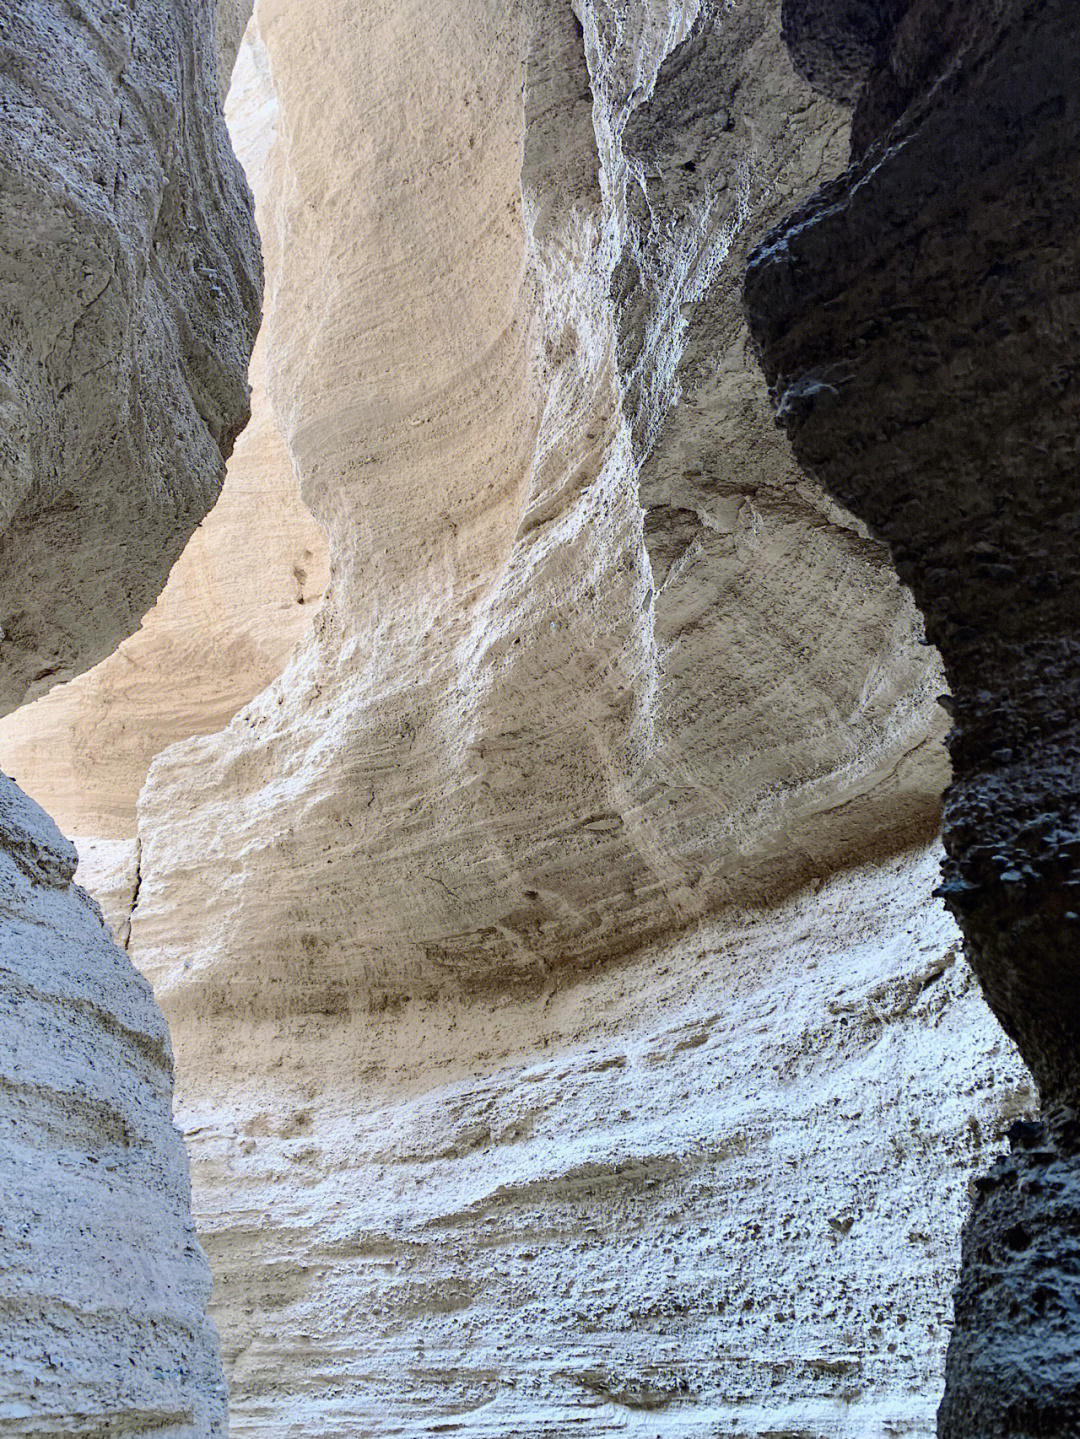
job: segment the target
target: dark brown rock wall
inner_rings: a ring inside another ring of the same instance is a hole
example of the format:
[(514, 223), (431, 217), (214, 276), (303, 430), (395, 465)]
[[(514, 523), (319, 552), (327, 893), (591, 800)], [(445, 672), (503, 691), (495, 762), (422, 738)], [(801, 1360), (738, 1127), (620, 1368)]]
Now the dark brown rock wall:
[[(746, 304), (778, 411), (803, 465), (886, 539), (925, 616), (928, 639), (942, 650), (952, 691), (954, 780), (946, 796), (944, 887), (985, 994), (1037, 1078), (1058, 1161), (1067, 1165), (1076, 1149), (1071, 1115), (1080, 1103), (1080, 607), (1078, 448), (1080, 441), (1080, 251), (1075, 240), (1080, 194), (1080, 15), (1067, 0), (958, 4), (929, 0), (898, 7), (821, 7), (789, 0), (784, 21), (798, 65), (855, 102), (852, 165), (764, 241), (748, 268)], [(942, 1427), (943, 1434), (1074, 1433), (1080, 1425), (1065, 1367), (1057, 1366), (1022, 1404), (1004, 1334), (1022, 1333), (1041, 1303), (1030, 1287), (1039, 1269), (1064, 1271), (1048, 1241), (1037, 1264), (1013, 1265), (1008, 1242), (990, 1246), (1023, 1188), (1004, 1183), (979, 1200), (969, 1237)], [(1020, 1294), (1011, 1328), (982, 1328), (990, 1276), (1009, 1270)], [(1080, 1316), (1069, 1280), (1055, 1320), (1058, 1345), (1080, 1339)]]

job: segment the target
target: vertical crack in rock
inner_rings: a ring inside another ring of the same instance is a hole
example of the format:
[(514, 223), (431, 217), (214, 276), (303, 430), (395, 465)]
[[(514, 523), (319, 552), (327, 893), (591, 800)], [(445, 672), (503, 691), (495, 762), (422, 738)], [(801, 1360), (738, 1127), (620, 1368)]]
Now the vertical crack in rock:
[[(1080, 1095), (1080, 733), (1080, 570), (1077, 563), (1075, 356), (1080, 268), (1077, 246), (1080, 22), (1067, 3), (934, 3), (828, 8), (787, 0), (785, 21), (810, 74), (831, 50), (856, 95), (852, 166), (767, 239), (748, 270), (747, 306), (778, 409), (803, 464), (890, 543), (901, 575), (914, 589), (952, 687), (954, 780), (946, 797), (944, 893), (965, 934), (969, 958), (991, 1005), (1038, 1080), (1046, 1126), (1033, 1143), (1018, 1132), (1013, 1152), (981, 1186), (968, 1231), (940, 1432), (943, 1436), (1066, 1433), (1080, 1425), (1080, 1302), (1073, 1251)], [(853, 59), (854, 15), (878, 9), (873, 55)]]

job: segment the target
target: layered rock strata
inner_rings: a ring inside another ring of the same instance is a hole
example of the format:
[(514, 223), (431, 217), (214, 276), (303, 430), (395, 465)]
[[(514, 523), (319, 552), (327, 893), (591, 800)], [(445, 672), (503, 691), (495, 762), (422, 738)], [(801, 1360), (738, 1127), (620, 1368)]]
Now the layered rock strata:
[(891, 543), (900, 574), (913, 587), (952, 686), (954, 779), (945, 801), (945, 891), (986, 996), (1038, 1080), (1046, 1126), (1035, 1143), (1019, 1132), (1017, 1150), (981, 1187), (968, 1234), (941, 1426), (942, 1436), (1071, 1433), (1080, 1425), (1080, 1295), (1076, 1278), (1073, 1195), (1080, 1170), (1080, 919), (1080, 588), (1075, 351), (1080, 319), (1080, 256), (1077, 245), (1080, 24), (1074, 7), (1060, 1), (823, 6), (788, 0), (784, 19), (796, 59), (831, 92), (855, 96), (853, 165), (768, 238), (749, 269), (746, 302), (781, 418), (805, 467)]
[[(171, 562), (218, 492), (224, 459), (247, 415), (246, 366), (258, 313), (260, 270), (249, 197), (228, 145), (217, 100), (219, 57), (210, 5), (62, 5), (37, 0), (5, 11), (0, 26), (0, 710), (96, 660), (132, 629), (161, 588)], [(17, 1435), (150, 1435), (197, 1439), (225, 1433), (225, 1394), (216, 1336), (206, 1315), (210, 1276), (191, 1221), (187, 1160), (171, 1115), (172, 1065), (167, 1028), (147, 985), (111, 938), (96, 905), (72, 883), (77, 853), (42, 811), (0, 775), (0, 1315), (0, 1428)]]
[(155, 599), (191, 532), (218, 497), (226, 458), (248, 415), (246, 368), (258, 320), (261, 270), (247, 189), (230, 149), (217, 96), (218, 70), (231, 68), (231, 55), (218, 56), (210, 3), (139, 6), (35, 0), (8, 9), (0, 35), (0, 187), (4, 200), (0, 260), (0, 714), (105, 656), (134, 628)]
[(331, 1439), (377, 1434), (559, 1439), (574, 1435), (680, 1439), (796, 1435), (824, 1439), (930, 1439), (939, 1398), (961, 1227), (971, 1181), (1030, 1102), (1030, 1080), (956, 952), (957, 933), (941, 907), (926, 901), (940, 862), (937, 850), (858, 870), (768, 912), (745, 912), (571, 986), (552, 981), (544, 992), (414, 1000), (382, 1015), (293, 1016), (240, 1027), (228, 1013), (182, 1036), (177, 1104), (192, 1159), (195, 1214), (215, 1275), (214, 1315), (229, 1376), (231, 1434), (269, 1439), (314, 1432)]
[(207, 1316), (211, 1277), (192, 1222), (187, 1156), (172, 1117), (172, 1059), (167, 1027), (147, 984), (112, 940), (95, 903), (72, 883), (77, 854), (48, 817), (0, 776), (0, 1211), (0, 1430), (10, 1436), (113, 1435), (203, 1439), (225, 1433), (226, 1394), (216, 1335)]
[[(842, 163), (845, 124), (790, 71), (771, 6), (585, 6), (579, 30), (569, 6), (405, 5), (361, 11), (267, 4), (260, 19), (280, 108), (263, 215), (269, 262), (268, 388), (306, 500), (329, 535), (335, 566), (326, 606), (286, 673), (227, 727), (159, 754), (141, 799), (138, 866), (100, 849), (117, 927), (156, 986), (174, 1029), (199, 1223), (213, 1259), (237, 1433), (356, 1433), (388, 1422), (406, 1434), (454, 1423), (465, 1433), (930, 1433), (938, 1393), (967, 1177), (1029, 1098), (1022, 1068), (969, 985), (944, 915), (928, 903), (934, 857), (880, 864), (769, 914), (793, 886), (933, 834), (943, 779), (938, 663), (879, 543), (800, 474), (776, 431), (740, 313), (742, 258), (771, 221)], [(958, 1050), (970, 1056), (963, 1084), (941, 1081)]]
[(275, 276), (266, 323), (270, 393), (309, 507), (329, 536), (334, 576), (313, 633), (282, 676), (223, 731), (158, 755), (140, 803), (141, 880), (131, 942), (167, 996), (171, 1015), (326, 1013), (459, 986), (541, 982), (550, 968), (604, 962), (748, 896), (774, 897), (853, 854), (883, 853), (934, 833), (943, 774), (933, 700), (942, 684), (913, 609), (877, 545), (799, 476), (771, 429), (764, 388), (748, 362), (737, 280), (740, 255), (785, 201), (837, 167), (844, 139), (840, 116), (793, 76), (769, 4), (713, 12), (657, 3), (582, 11), (552, 5), (397, 8), (356, 16), (352, 6), (327, 8), (315, 33), (302, 6), (274, 5), (261, 18), (281, 112), (264, 233)]

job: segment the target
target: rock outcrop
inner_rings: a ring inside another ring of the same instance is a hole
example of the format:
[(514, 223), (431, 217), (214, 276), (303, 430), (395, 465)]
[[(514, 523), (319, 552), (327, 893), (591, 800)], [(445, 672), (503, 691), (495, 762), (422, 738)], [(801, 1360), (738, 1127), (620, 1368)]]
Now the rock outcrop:
[(549, 1439), (575, 1434), (673, 1439), (796, 1434), (822, 1439), (930, 1439), (940, 1391), (960, 1230), (971, 1180), (1030, 1101), (1030, 1081), (956, 953), (956, 931), (940, 905), (926, 903), (940, 861), (937, 851), (863, 868), (769, 911), (745, 912), (570, 985), (552, 980), (543, 992), (413, 1000), (381, 1014), (298, 1015), (242, 1025), (229, 1013), (179, 1029), (177, 1109), (191, 1153), (195, 1216), (215, 1274), (214, 1316), (230, 1384), (230, 1433), (266, 1439), (314, 1432), (331, 1439), (367, 1433)]
[(0, 30), (0, 188), (4, 200), (0, 246), (0, 714), (101, 659), (132, 631), (159, 594), (174, 560), (219, 493), (226, 458), (248, 415), (246, 368), (258, 321), (261, 272), (248, 192), (231, 153), (216, 95), (219, 71), (231, 67), (230, 55), (219, 58), (209, 4), (118, 5), (92, 0), (75, 7), (49, 0), (9, 7)]
[[(62, 5), (33, 0), (0, 16), (0, 711), (106, 654), (136, 624), (163, 584), (170, 564), (218, 492), (225, 458), (247, 415), (246, 367), (258, 314), (261, 272), (249, 198), (227, 142), (216, 94), (221, 66), (210, 5)], [(77, 853), (51, 820), (6, 777), (0, 776), (0, 1311), (0, 1428), (10, 1435), (148, 1435), (204, 1439), (225, 1433), (225, 1391), (216, 1336), (206, 1315), (210, 1275), (192, 1225), (187, 1160), (172, 1118), (172, 1062), (167, 1027), (148, 986), (110, 936), (96, 905), (72, 883)]]
[(1080, 588), (1075, 351), (1080, 322), (1080, 253), (1077, 249), (1080, 17), (1065, 1), (819, 5), (787, 0), (785, 22), (797, 60), (831, 92), (855, 97), (852, 165), (766, 240), (748, 272), (747, 305), (781, 418), (805, 467), (891, 543), (899, 572), (914, 590), (952, 685), (954, 779), (946, 797), (944, 889), (987, 999), (1031, 1067), (1043, 1101), (1044, 1129), (1034, 1142), (1021, 1130), (1017, 1150), (981, 1185), (967, 1239), (940, 1434), (992, 1436), (1074, 1432), (1080, 1424), (1080, 1293), (1076, 1280), (1074, 1198), (1080, 1164), (1080, 720)]
[[(416, 1435), (453, 1422), (468, 1434), (780, 1432), (928, 1435), (938, 1394), (967, 1181), (1030, 1099), (1024, 1072), (955, 959), (956, 932), (929, 898), (936, 858), (912, 847), (934, 835), (944, 777), (939, 664), (881, 546), (800, 473), (776, 429), (740, 311), (744, 257), (771, 222), (842, 163), (847, 126), (792, 73), (771, 4), (594, 6), (477, 4), (367, 9), (332, 0), (315, 29), (301, 4), (265, 5), (233, 123), (277, 120), (261, 203), (270, 285), (265, 351), (270, 398), (308, 505), (328, 534), (335, 565), (327, 602), (283, 675), (218, 733), (159, 753), (141, 798), (138, 842), (86, 845), (116, 929), (155, 985), (172, 1023), (199, 1227), (211, 1255), (236, 1434), (352, 1433), (387, 1422)], [(865, 866), (814, 894), (820, 878), (859, 859)]]
[(0, 776), (0, 1228), (0, 1429), (7, 1435), (150, 1435), (202, 1439), (225, 1434), (226, 1394), (216, 1335), (207, 1316), (211, 1277), (192, 1222), (187, 1156), (172, 1117), (172, 1061), (168, 1031), (148, 984), (112, 940), (95, 903), (72, 883), (77, 854), (44, 813)]
[[(770, 4), (715, 13), (653, 3), (615, 12), (554, 4), (407, 13), (326, 8), (316, 37), (303, 6), (273, 5), (262, 19), (281, 115), (264, 231), (273, 281), (267, 319), (268, 387), (308, 505), (329, 536), (334, 575), (313, 632), (281, 678), (219, 733), (159, 754), (140, 802), (141, 882), (131, 941), (171, 1012), (326, 1013), (461, 987), (542, 983), (549, 970), (606, 962), (740, 900), (772, 898), (844, 861), (933, 837), (944, 775), (933, 701), (942, 684), (913, 608), (877, 545), (800, 477), (772, 432), (765, 391), (748, 360), (739, 303), (739, 257), (785, 202), (840, 164), (841, 117), (798, 82), (784, 54)], [(726, 110), (708, 86), (720, 74)]]

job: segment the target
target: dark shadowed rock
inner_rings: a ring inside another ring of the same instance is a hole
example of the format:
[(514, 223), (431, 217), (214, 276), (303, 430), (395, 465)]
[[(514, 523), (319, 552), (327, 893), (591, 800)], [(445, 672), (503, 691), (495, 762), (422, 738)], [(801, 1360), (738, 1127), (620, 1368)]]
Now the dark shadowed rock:
[[(1077, 484), (1080, 305), (1080, 256), (1074, 227), (1080, 198), (1080, 17), (1071, 3), (929, 0), (909, 5), (876, 46), (857, 98), (851, 168), (769, 236), (750, 263), (746, 303), (778, 412), (804, 465), (891, 544), (901, 577), (912, 586), (952, 684), (954, 781), (946, 797), (944, 894), (966, 933), (969, 957), (990, 1003), (1039, 1082), (1060, 1166), (1075, 1163), (1069, 1116), (1080, 1101), (1080, 496)], [(1071, 1370), (1052, 1366), (1022, 1404), (1016, 1396), (1016, 1352), (1041, 1303), (1035, 1291), (1069, 1256), (1048, 1237), (1037, 1266), (983, 1240), (999, 1230), (1022, 1193), (1018, 1183), (998, 1186), (992, 1215), (983, 1196), (971, 1225), (941, 1434), (1074, 1434), (1080, 1425)], [(1014, 1323), (983, 1330), (999, 1282), (1017, 1286)], [(803, 11), (802, 52), (831, 44), (834, 33), (808, 5)], [(1078, 1347), (1080, 1311), (1064, 1303), (1058, 1312), (1055, 1344)], [(1044, 1235), (1064, 1232), (1048, 1215)]]

